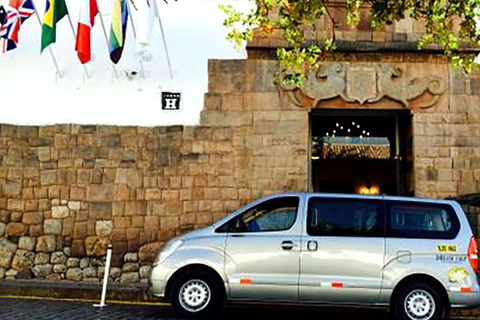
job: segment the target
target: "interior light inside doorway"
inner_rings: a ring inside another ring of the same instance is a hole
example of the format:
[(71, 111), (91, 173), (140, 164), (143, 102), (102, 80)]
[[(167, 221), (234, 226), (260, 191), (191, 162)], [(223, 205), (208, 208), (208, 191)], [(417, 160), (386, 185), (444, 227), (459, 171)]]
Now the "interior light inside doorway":
[(358, 194), (369, 195), (376, 195), (380, 194), (380, 190), (378, 185), (370, 180), (368, 180), (365, 182), (366, 183), (359, 186), (358, 185), (357, 192)]

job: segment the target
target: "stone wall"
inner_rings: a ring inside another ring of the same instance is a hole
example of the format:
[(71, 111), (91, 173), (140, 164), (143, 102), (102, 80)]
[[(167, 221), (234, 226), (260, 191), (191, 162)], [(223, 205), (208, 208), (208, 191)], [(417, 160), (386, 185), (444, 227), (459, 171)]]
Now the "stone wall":
[(480, 75), (476, 73), (466, 76), (458, 71), (450, 70), (450, 91), (448, 107), (440, 111), (414, 116), (416, 185), (416, 195), (421, 196), (442, 197), (459, 194), (477, 193), (480, 189), (480, 81)]
[[(270, 193), (307, 189), (308, 114), (287, 103), (280, 105), (278, 95), (271, 82), (272, 62), (211, 62), (212, 80), (201, 125), (197, 127), (166, 127), (158, 128), (72, 125), (34, 126), (0, 125), (0, 278), (35, 278), (95, 281), (102, 277), (105, 251), (108, 244), (112, 243), (114, 247), (112, 278), (116, 281), (129, 282), (145, 281), (153, 258), (165, 241), (184, 232), (208, 225), (252, 200)], [(257, 76), (246, 81), (247, 69)]]
[[(320, 41), (335, 38), (338, 50), (342, 51), (346, 49), (350, 50), (371, 51), (388, 49), (390, 51), (416, 51), (416, 42), (420, 40), (425, 32), (425, 21), (412, 19), (408, 17), (398, 21), (394, 21), (389, 25), (383, 25), (376, 29), (371, 27), (370, 18), (370, 10), (368, 6), (362, 6), (360, 9), (360, 20), (357, 26), (349, 25), (346, 21), (346, 1), (339, 0), (328, 2), (329, 13), (333, 19), (334, 23), (327, 14), (315, 22), (315, 30), (305, 35), (308, 40)], [(288, 43), (282, 38), (278, 30), (274, 30), (270, 33), (266, 33), (260, 30), (256, 30), (253, 38), (248, 45), (248, 49), (255, 54), (261, 54), (260, 49), (282, 47), (288, 47)], [(438, 49), (438, 46), (432, 45), (428, 49)], [(249, 54), (249, 58), (253, 57)]]
[[(36, 126), (0, 125), (0, 279), (24, 278), (61, 279), (96, 281), (102, 277), (105, 251), (109, 242), (114, 245), (112, 279), (121, 282), (145, 281), (154, 256), (165, 242), (174, 236), (213, 223), (248, 202), (264, 195), (280, 192), (308, 190), (309, 180), (309, 109), (294, 105), (285, 92), (274, 86), (271, 80), (278, 63), (270, 60), (233, 60), (229, 61), (209, 61), (210, 82), (200, 125), (196, 127), (133, 127), (64, 125)], [(417, 196), (438, 197), (478, 191), (480, 179), (480, 158), (479, 75), (466, 77), (449, 69), (445, 59), (432, 55), (396, 54), (338, 54), (331, 59), (352, 65), (373, 66), (386, 62), (400, 65), (412, 75), (419, 76), (435, 73), (445, 77), (447, 90), (435, 106), (425, 110), (413, 105), (414, 147), (414, 188)], [(338, 99), (313, 107), (336, 108), (398, 108), (402, 106), (382, 99), (378, 104), (347, 104)]]

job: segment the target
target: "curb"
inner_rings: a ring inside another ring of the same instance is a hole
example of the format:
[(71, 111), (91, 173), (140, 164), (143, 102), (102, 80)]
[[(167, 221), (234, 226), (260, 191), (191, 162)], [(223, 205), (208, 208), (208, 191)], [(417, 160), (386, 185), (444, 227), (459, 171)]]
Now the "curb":
[[(98, 282), (84, 282), (62, 281), (28, 280), (2, 280), (0, 283), (0, 296), (30, 297), (79, 300), (91, 300), (99, 301), (101, 295), (102, 283)], [(148, 292), (149, 286), (145, 283), (128, 284), (122, 283), (110, 283), (107, 288), (107, 294), (106, 299), (110, 301), (149, 302), (160, 302), (160, 300), (150, 296)]]

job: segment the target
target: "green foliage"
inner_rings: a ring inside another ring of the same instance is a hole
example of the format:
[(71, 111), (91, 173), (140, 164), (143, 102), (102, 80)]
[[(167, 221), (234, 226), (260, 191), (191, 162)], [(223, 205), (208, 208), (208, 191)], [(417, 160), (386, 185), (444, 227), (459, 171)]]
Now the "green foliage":
[[(286, 46), (277, 50), (277, 56), (281, 67), (276, 79), (289, 86), (293, 85), (300, 86), (308, 69), (316, 67), (323, 57), (324, 53), (335, 49), (335, 22), (330, 10), (328, 0), (250, 0), (255, 4), (256, 8), (247, 13), (242, 13), (236, 10), (231, 6), (220, 6), (227, 17), (223, 23), (230, 31), (227, 37), (239, 47), (246, 41), (253, 40), (253, 30), (257, 29), (267, 36), (278, 35), (286, 42)], [(477, 23), (480, 19), (480, 0), (346, 0), (346, 24), (355, 25), (361, 21), (361, 11), (368, 10), (372, 27), (379, 28), (383, 25), (390, 25), (395, 22), (407, 18), (411, 18), (424, 21), (426, 32), (423, 37), (418, 43), (418, 47), (439, 46), (450, 59), (454, 67), (462, 67), (466, 73), (479, 66), (474, 61), (475, 56), (462, 48), (480, 48), (480, 31)], [(322, 30), (330, 33), (329, 39), (321, 43), (310, 41), (315, 38), (316, 22), (323, 17), (331, 21), (332, 30)]]

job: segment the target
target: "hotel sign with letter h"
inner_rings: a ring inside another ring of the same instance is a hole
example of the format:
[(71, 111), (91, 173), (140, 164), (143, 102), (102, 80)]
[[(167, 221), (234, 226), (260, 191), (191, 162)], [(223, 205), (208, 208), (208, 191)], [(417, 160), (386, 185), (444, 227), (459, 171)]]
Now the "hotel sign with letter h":
[(162, 93), (161, 101), (162, 103), (162, 110), (180, 110), (181, 93), (163, 92)]

